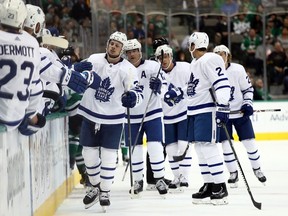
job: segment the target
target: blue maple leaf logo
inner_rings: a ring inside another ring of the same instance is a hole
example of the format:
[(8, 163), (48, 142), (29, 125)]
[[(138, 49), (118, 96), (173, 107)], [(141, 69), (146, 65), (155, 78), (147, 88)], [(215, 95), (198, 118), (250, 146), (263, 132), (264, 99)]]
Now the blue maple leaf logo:
[(115, 89), (114, 87), (111, 87), (111, 82), (109, 77), (108, 77), (103, 80), (102, 81), (100, 87), (96, 90), (95, 95), (96, 100), (99, 100), (101, 102), (106, 102), (110, 101), (110, 97), (113, 93)]
[(192, 96), (196, 94), (195, 89), (197, 86), (199, 82), (199, 79), (195, 79), (194, 75), (193, 74), (192, 72), (190, 78), (191, 79), (189, 79), (187, 91), (187, 95), (191, 97)]
[(234, 100), (234, 96), (235, 88), (234, 86), (231, 86), (230, 97), (229, 101), (233, 101)]

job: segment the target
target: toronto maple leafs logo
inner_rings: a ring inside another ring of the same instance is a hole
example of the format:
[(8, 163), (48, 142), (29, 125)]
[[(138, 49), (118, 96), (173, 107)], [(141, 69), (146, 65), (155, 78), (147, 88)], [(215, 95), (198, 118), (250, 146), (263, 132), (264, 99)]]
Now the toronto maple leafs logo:
[(115, 89), (114, 87), (111, 87), (111, 82), (109, 77), (108, 77), (103, 80), (102, 81), (100, 86), (96, 91), (95, 96), (96, 100), (99, 100), (101, 102), (108, 102), (110, 101), (110, 97), (113, 93)]
[(233, 101), (234, 99), (234, 95), (235, 87), (233, 86), (231, 86), (230, 97), (229, 101)]
[(192, 72), (190, 78), (191, 79), (189, 79), (187, 91), (187, 95), (191, 97), (196, 94), (195, 89), (197, 86), (199, 82), (199, 79), (195, 79), (194, 75), (193, 74)]

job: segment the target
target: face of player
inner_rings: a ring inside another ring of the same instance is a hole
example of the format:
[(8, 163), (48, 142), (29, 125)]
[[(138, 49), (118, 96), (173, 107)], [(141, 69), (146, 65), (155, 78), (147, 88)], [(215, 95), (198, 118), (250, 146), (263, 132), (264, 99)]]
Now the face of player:
[(132, 49), (134, 50), (130, 50), (126, 51), (126, 54), (129, 62), (133, 64), (134, 66), (138, 66), (142, 56), (140, 55), (142, 55), (140, 51), (138, 50), (140, 49)]
[(117, 58), (120, 57), (122, 49), (123, 44), (118, 41), (112, 40), (108, 43), (107, 50), (107, 55), (108, 53), (109, 57), (113, 58)]
[(163, 56), (163, 60), (161, 56), (158, 58), (158, 60), (161, 64), (162, 61), (162, 67), (164, 70), (168, 70), (171, 65), (172, 59), (172, 57), (168, 54), (164, 54)]

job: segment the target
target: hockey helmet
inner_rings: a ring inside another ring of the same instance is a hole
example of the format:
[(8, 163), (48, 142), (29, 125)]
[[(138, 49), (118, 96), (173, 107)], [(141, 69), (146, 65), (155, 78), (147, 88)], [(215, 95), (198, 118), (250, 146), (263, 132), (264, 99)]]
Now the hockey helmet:
[[(28, 4), (26, 5), (27, 9), (27, 13), (28, 11), (27, 17), (25, 21), (24, 26), (32, 29), (37, 38), (38, 37), (42, 34), (41, 33), (45, 26), (45, 15), (43, 11), (40, 7), (34, 5)], [(39, 22), (40, 27), (39, 32), (35, 32), (37, 31), (36, 27)]]
[(140, 52), (141, 50), (141, 46), (140, 42), (136, 39), (130, 39), (129, 41), (128, 39), (125, 45), (125, 51), (127, 51), (135, 49), (139, 49)]
[(112, 40), (115, 40), (123, 44), (123, 46), (124, 46), (127, 40), (127, 38), (126, 34), (118, 31), (117, 31), (113, 33), (112, 33), (109, 38), (109, 43), (111, 39)]
[(190, 49), (192, 44), (196, 45), (195, 46), (194, 50), (195, 49), (206, 48), (206, 50), (209, 44), (209, 38), (207, 34), (203, 32), (194, 32), (194, 34), (193, 32), (189, 38), (189, 49)]
[(159, 38), (158, 38), (154, 40), (152, 45), (154, 53), (156, 52), (156, 50), (158, 47), (166, 44), (167, 45), (169, 45), (169, 43), (167, 39), (163, 37)]
[(166, 54), (170, 55), (171, 56), (173, 55), (173, 51), (171, 47), (170, 46), (165, 44), (166, 45), (159, 46), (156, 50), (155, 55), (157, 58), (162, 55), (162, 51), (163, 51), (163, 55)]
[(228, 49), (229, 48), (224, 45), (219, 45), (217, 46), (213, 49), (213, 51), (214, 53), (223, 52), (227, 53), (225, 54), (230, 54), (230, 50)]
[(0, 11), (0, 23), (2, 24), (16, 28), (22, 29), (24, 21), (25, 21), (27, 14), (27, 10), (25, 5), (23, 1), (21, 0), (5, 0), (2, 4), (1, 2)]

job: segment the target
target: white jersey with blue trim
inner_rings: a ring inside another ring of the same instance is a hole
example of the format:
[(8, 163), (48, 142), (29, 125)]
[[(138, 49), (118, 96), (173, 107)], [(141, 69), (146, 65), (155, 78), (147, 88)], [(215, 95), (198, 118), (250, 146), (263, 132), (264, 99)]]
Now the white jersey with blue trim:
[[(148, 106), (145, 118), (144, 121), (149, 121), (155, 119), (159, 117), (163, 117), (163, 113), (161, 101), (161, 94), (156, 93), (158, 94), (153, 93), (149, 86), (151, 76), (152, 77), (157, 77), (158, 72), (160, 68), (160, 64), (158, 62), (150, 60), (141, 60), (140, 64), (137, 68), (137, 73), (139, 81), (139, 87), (140, 85), (143, 90), (143, 100), (140, 106), (131, 109), (130, 112), (130, 117), (131, 123), (141, 123), (144, 114), (147, 106), (147, 104)], [(160, 72), (158, 78), (162, 81), (162, 85), (165, 85), (165, 80), (163, 77), (163, 71), (160, 70)], [(152, 95), (150, 101), (149, 100), (149, 99), (152, 92)], [(148, 105), (148, 101), (149, 101), (149, 105)]]
[(97, 90), (89, 88), (84, 92), (82, 100), (78, 108), (78, 113), (87, 119), (93, 122), (103, 124), (117, 124), (125, 122), (125, 114), (126, 108), (122, 106), (121, 97), (123, 93), (129, 90), (137, 88), (136, 92), (138, 100), (138, 106), (139, 102), (143, 100), (139, 97), (143, 98), (142, 92), (138, 88), (138, 83), (137, 70), (130, 62), (125, 59), (121, 59), (118, 63), (114, 64), (108, 62), (105, 53), (101, 53), (99, 54), (94, 54), (89, 57), (87, 61), (93, 64), (92, 70), (96, 72), (101, 78), (100, 86)]
[[(34, 115), (36, 114), (36, 105), (42, 96), (42, 89), (39, 77), (39, 70), (40, 58), (39, 45), (36, 39), (24, 31), (20, 34), (14, 34), (6, 32), (0, 30), (0, 104), (0, 122), (6, 125), (8, 130), (13, 130), (20, 124), (25, 114)], [(35, 90), (35, 89), (38, 84), (40, 84), (39, 92), (39, 96)], [(30, 91), (34, 90), (35, 96), (31, 97)]]
[[(248, 100), (252, 105), (253, 96), (253, 92), (254, 90), (250, 81), (249, 77), (246, 72), (244, 67), (242, 65), (235, 63), (229, 63), (227, 68), (226, 69), (226, 73), (231, 86), (231, 93), (229, 102), (231, 111), (236, 111), (240, 110), (244, 100)], [(242, 112), (237, 114), (232, 114), (228, 117), (232, 119), (241, 117), (243, 116)]]
[(68, 69), (65, 65), (60, 63), (58, 56), (56, 57), (49, 49), (42, 47), (40, 47), (41, 60), (41, 64), (40, 75), (41, 79), (47, 81), (55, 83), (61, 83), (64, 75)]
[(165, 78), (167, 82), (168, 90), (172, 88), (182, 88), (180, 89), (184, 92), (183, 98), (180, 102), (171, 107), (166, 102), (162, 101), (163, 106), (164, 118), (164, 123), (167, 124), (171, 124), (176, 123), (182, 121), (187, 118), (187, 87), (191, 72), (190, 71), (190, 64), (186, 62), (181, 62), (177, 61), (179, 62), (174, 62), (174, 66), (172, 70), (164, 73)]
[(230, 85), (226, 73), (224, 62), (222, 58), (218, 55), (214, 53), (206, 53), (198, 59), (193, 59), (190, 67), (191, 75), (188, 84), (187, 92), (188, 98), (188, 108), (187, 115), (193, 115), (201, 113), (205, 113), (210, 112), (215, 110), (215, 105), (209, 91), (210, 88), (214, 88), (218, 104), (222, 104), (227, 105), (230, 97)]

